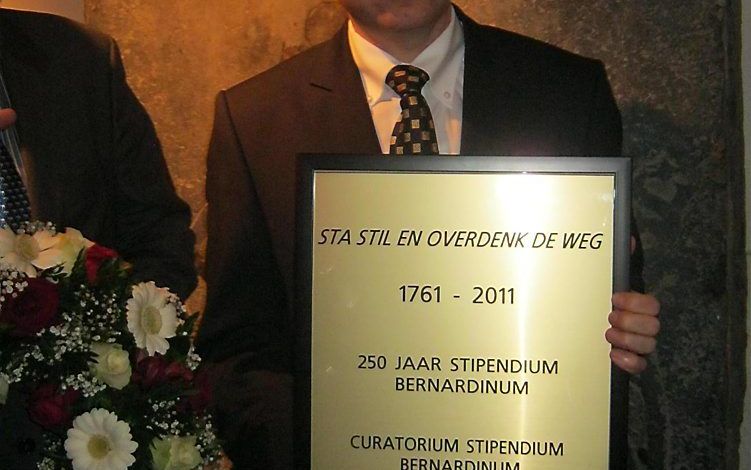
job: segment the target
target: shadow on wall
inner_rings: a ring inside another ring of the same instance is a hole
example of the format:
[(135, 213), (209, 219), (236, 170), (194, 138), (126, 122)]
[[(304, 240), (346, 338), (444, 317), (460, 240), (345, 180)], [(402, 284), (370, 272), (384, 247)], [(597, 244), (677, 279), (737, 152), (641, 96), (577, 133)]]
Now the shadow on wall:
[(624, 154), (634, 159), (633, 196), (635, 217), (638, 221), (645, 250), (645, 278), (647, 287), (662, 303), (662, 329), (657, 350), (650, 358), (650, 369), (632, 381), (630, 419), (631, 469), (690, 468), (725, 468), (726, 423), (725, 419), (727, 387), (724, 377), (728, 301), (726, 292), (727, 208), (728, 191), (726, 150), (720, 137), (706, 136), (706, 129), (692, 129), (679, 126), (668, 113), (634, 102), (621, 105), (624, 128)]

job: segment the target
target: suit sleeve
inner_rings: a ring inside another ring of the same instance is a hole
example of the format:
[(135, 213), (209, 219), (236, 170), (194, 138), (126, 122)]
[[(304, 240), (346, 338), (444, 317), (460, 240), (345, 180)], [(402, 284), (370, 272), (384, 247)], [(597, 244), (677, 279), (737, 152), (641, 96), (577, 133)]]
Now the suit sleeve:
[(199, 330), (197, 344), (213, 382), (221, 385), (214, 388), (213, 414), (225, 451), (237, 468), (292, 469), (292, 378), (289, 372), (289, 348), (284, 339), (282, 320), (285, 306), (283, 282), (273, 257), (270, 239), (248, 164), (238, 140), (228, 107), (226, 95), (221, 92), (217, 99), (214, 126), (207, 159), (208, 240), (206, 260), (207, 304)]
[(603, 64), (598, 61), (595, 68), (593, 90), (590, 109), (588, 130), (586, 138), (588, 154), (598, 156), (620, 156), (622, 152), (622, 125), (621, 116), (611, 89)]
[(153, 280), (159, 285), (169, 287), (184, 300), (196, 286), (196, 276), (193, 260), (194, 235), (190, 228), (190, 207), (176, 195), (152, 122), (145, 110), (126, 83), (125, 74), (117, 45), (110, 41), (110, 88), (113, 136), (111, 162), (115, 174), (116, 194), (114, 201), (116, 215), (116, 248), (125, 259), (133, 264), (133, 274), (137, 280)]
[(246, 369), (287, 370), (289, 365), (289, 355), (283, 333), (286, 303), (282, 279), (273, 255), (271, 242), (247, 161), (238, 140), (224, 93), (220, 93), (217, 99), (214, 126), (207, 159), (208, 242), (206, 258), (207, 304), (198, 339), (199, 352), (213, 362), (235, 357)]

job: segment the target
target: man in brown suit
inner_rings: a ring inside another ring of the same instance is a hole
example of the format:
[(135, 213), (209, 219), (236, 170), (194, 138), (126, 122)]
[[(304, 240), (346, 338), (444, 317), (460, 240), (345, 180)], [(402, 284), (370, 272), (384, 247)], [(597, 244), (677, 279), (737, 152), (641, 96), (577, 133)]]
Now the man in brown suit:
[[(199, 340), (200, 351), (215, 364), (218, 387), (216, 400), (218, 421), (227, 443), (228, 454), (242, 468), (291, 468), (290, 393), (293, 320), (293, 260), (295, 180), (295, 158), (298, 153), (378, 154), (386, 149), (392, 122), (380, 122), (379, 91), (367, 87), (373, 53), (392, 63), (412, 63), (447, 34), (451, 36), (436, 54), (446, 56), (457, 78), (443, 95), (461, 98), (447, 103), (447, 114), (444, 137), (446, 147), (464, 155), (619, 155), (621, 150), (621, 120), (601, 63), (516, 34), (477, 24), (445, 0), (340, 0), (351, 20), (332, 40), (313, 48), (219, 94), (208, 160), (207, 195), (209, 206), (207, 266), (208, 302)], [(651, 296), (631, 292), (615, 294), (607, 338), (613, 345), (612, 362), (630, 372), (640, 372), (646, 365), (644, 356), (654, 350), (660, 304)], [(433, 81), (441, 75), (429, 70)], [(365, 45), (358, 50), (352, 40)], [(460, 129), (451, 123), (461, 119)]]

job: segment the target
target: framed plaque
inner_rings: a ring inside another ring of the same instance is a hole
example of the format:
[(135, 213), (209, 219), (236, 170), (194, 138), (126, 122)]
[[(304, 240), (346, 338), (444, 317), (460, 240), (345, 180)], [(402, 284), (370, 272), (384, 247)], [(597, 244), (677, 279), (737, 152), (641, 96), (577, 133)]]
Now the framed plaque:
[(626, 466), (627, 376), (612, 365), (605, 336), (613, 291), (628, 290), (630, 199), (630, 160), (623, 158), (476, 157), (391, 157), (306, 155), (300, 158), (298, 170), (297, 268), (296, 419), (298, 468), (321, 470), (543, 470), (620, 469)]

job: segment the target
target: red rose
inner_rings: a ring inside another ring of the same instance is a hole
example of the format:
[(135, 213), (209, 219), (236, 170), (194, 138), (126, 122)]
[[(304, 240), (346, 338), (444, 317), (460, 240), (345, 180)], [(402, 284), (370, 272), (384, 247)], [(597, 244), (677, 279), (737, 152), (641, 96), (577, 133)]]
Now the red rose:
[(167, 364), (166, 360), (161, 356), (147, 356), (138, 360), (134, 371), (132, 377), (133, 382), (140, 385), (144, 389), (150, 389), (165, 382), (167, 378), (166, 372)]
[(190, 407), (194, 412), (199, 413), (203, 412), (209, 405), (212, 399), (212, 388), (209, 375), (203, 370), (199, 370), (195, 375), (194, 385), (197, 393), (189, 396), (188, 400), (190, 404)]
[(88, 281), (92, 284), (96, 282), (98, 271), (102, 264), (106, 261), (117, 257), (118, 256), (117, 252), (111, 249), (95, 244), (90, 247), (86, 250), (85, 265), (86, 273)]
[(167, 378), (171, 381), (176, 381), (181, 380), (185, 382), (190, 382), (193, 378), (193, 374), (191, 370), (183, 364), (178, 362), (174, 362), (169, 364), (165, 370)]
[(29, 278), (27, 287), (14, 298), (7, 294), (4, 302), (0, 307), (0, 323), (11, 325), (10, 335), (20, 337), (27, 337), (32, 336), (43, 329), (52, 325), (57, 321), (59, 301), (59, 294), (57, 285), (45, 279), (39, 278)]
[(79, 391), (72, 389), (68, 389), (61, 394), (54, 385), (50, 384), (43, 385), (33, 393), (29, 402), (29, 415), (31, 420), (43, 427), (47, 429), (52, 429), (63, 425), (68, 426), (72, 418), (70, 407), (81, 396)]
[(177, 405), (178, 412), (198, 414), (205, 412), (212, 400), (213, 390), (209, 374), (205, 372), (205, 369), (200, 369), (194, 376), (194, 378), (186, 395)]
[(193, 380), (193, 372), (183, 364), (179, 362), (174, 362), (168, 363), (163, 356), (158, 355), (154, 356), (147, 356), (139, 355), (132, 377), (133, 382), (140, 385), (144, 389), (149, 389), (167, 382), (176, 382), (180, 381), (188, 383)]

